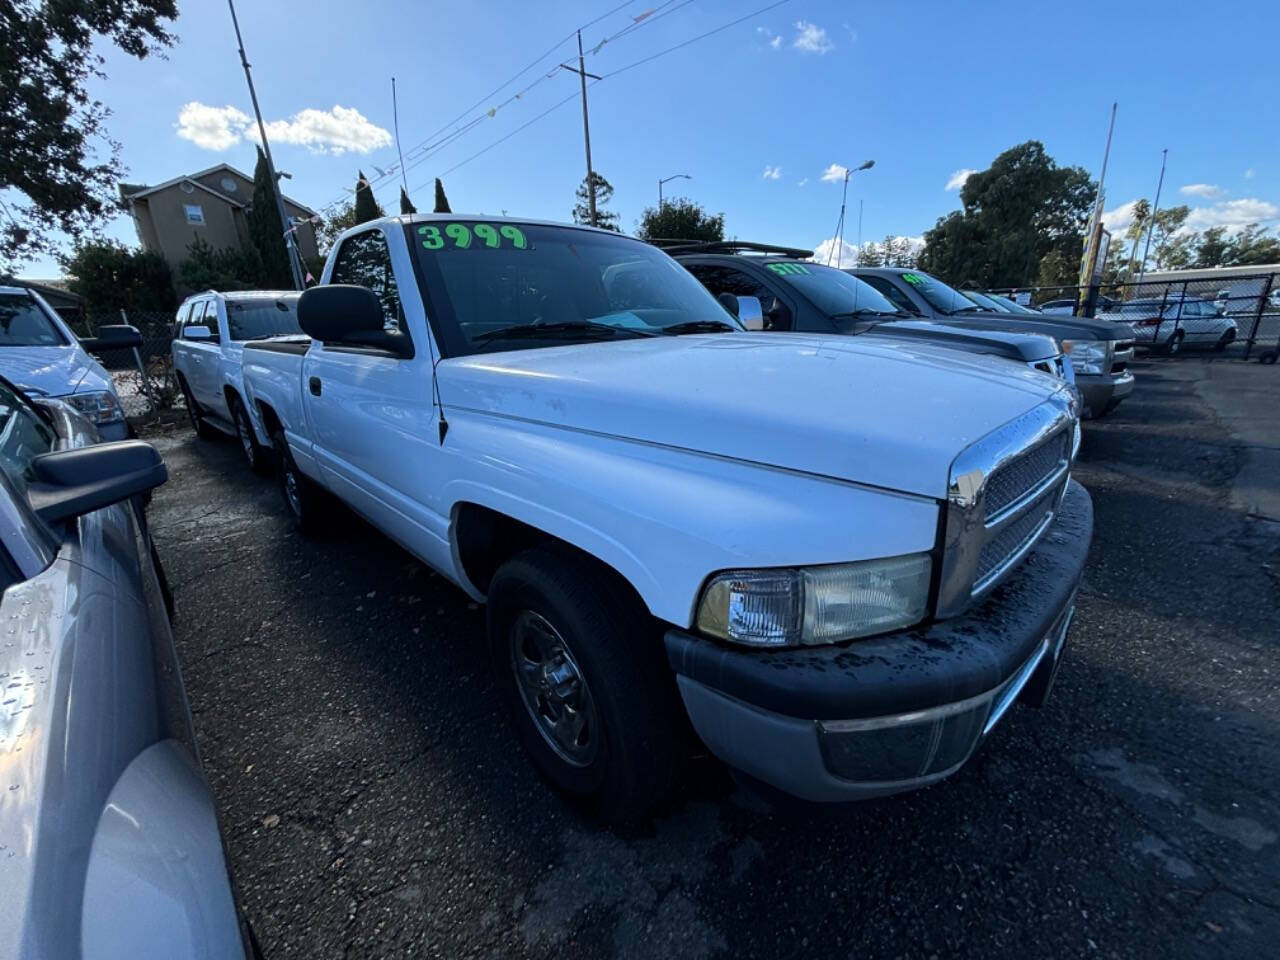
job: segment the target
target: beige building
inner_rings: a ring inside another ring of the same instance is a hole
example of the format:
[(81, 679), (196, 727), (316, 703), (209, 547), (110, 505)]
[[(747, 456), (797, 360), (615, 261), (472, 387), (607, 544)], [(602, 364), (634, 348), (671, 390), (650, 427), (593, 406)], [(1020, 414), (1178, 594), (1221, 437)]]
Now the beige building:
[[(253, 179), (225, 163), (196, 173), (175, 178), (154, 186), (121, 183), (119, 188), (123, 203), (133, 218), (139, 240), (145, 249), (161, 253), (177, 276), (178, 266), (188, 255), (188, 246), (199, 236), (216, 249), (246, 245), (249, 241), (246, 213), (252, 201)], [(285, 196), (284, 201), (287, 216), (298, 221), (296, 232), (299, 253), (304, 259), (318, 255), (315, 233), (311, 220), (317, 213)]]

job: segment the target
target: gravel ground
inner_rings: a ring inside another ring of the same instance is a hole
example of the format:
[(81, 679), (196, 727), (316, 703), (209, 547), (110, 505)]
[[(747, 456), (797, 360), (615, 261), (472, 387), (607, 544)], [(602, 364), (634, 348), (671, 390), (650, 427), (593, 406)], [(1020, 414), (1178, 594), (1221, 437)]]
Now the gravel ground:
[[(839, 809), (767, 805), (709, 766), (691, 779), (679, 810), (641, 830), (615, 834), (584, 821), (546, 790), (520, 753), (502, 718), (481, 648), (483, 610), (364, 523), (336, 510), (330, 534), (306, 542), (285, 521), (273, 481), (249, 474), (233, 442), (200, 442), (184, 428), (153, 436), (172, 472), (151, 507), (153, 526), (177, 599), (175, 630), (199, 739), (246, 908), (269, 957), (923, 957), (958, 953), (1025, 957), (1274, 957), (1280, 935), (1280, 697), (1277, 692), (1280, 526), (1232, 507), (1231, 484), (1249, 457), (1197, 389), (1210, 365), (1194, 360), (1139, 365), (1139, 390), (1107, 420), (1089, 425), (1077, 474), (1094, 496), (1097, 532), (1070, 645), (1048, 708), (1013, 710), (978, 756), (954, 778), (921, 793)], [(1214, 364), (1219, 407), (1223, 382), (1244, 365)], [(1270, 370), (1271, 411), (1280, 399), (1280, 375)]]

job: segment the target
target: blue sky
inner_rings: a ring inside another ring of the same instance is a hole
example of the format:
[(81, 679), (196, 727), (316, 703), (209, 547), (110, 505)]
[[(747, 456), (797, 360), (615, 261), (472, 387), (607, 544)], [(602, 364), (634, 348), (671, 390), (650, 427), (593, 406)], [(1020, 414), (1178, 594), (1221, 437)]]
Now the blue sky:
[[(852, 178), (846, 242), (855, 240), (857, 202), (864, 200), (863, 239), (920, 234), (958, 204), (957, 172), (985, 167), (1008, 146), (1036, 137), (1059, 163), (1083, 165), (1097, 176), (1111, 101), (1120, 100), (1106, 194), (1113, 223), (1122, 223), (1125, 202), (1153, 194), (1163, 146), (1170, 149), (1163, 203), (1189, 202), (1196, 227), (1261, 219), (1280, 226), (1280, 166), (1276, 120), (1269, 108), (1280, 85), (1280, 60), (1242, 38), (1276, 36), (1280, 6), (1256, 3), (1029, 4), (1024, 2), (876, 4), (791, 0), (712, 36), (595, 84), (589, 90), (594, 167), (616, 187), (612, 205), (630, 232), (645, 206), (657, 203), (657, 178), (684, 172), (694, 178), (666, 186), (724, 214), (729, 235), (813, 248), (831, 236), (839, 210), (840, 184), (822, 180), (831, 165), (877, 164)], [(356, 5), (325, 0), (240, 0), (241, 25), (278, 167), (293, 173), (285, 192), (316, 209), (340, 199), (361, 168), (372, 177), (396, 163), (389, 78), (397, 77), (402, 144), (412, 165), (413, 148), (574, 30), (618, 6), (617, 0), (488, 0), (443, 4), (393, 0)], [(137, 61), (106, 49), (108, 79), (92, 90), (114, 111), (109, 125), (132, 181), (154, 183), (225, 161), (250, 172), (254, 146), (243, 125), (251, 109), (225, 4), (184, 2), (168, 58)], [(441, 174), (455, 211), (567, 220), (585, 170), (580, 107), (576, 97), (472, 160), (472, 156), (576, 91), (576, 76), (545, 74), (577, 48), (566, 42), (464, 118), (478, 122), (407, 172), (412, 197), (429, 209), (431, 177)], [(768, 0), (636, 0), (584, 30), (588, 71), (603, 75), (767, 6)], [(386, 209), (395, 212), (399, 178), (391, 177), (377, 192)], [(129, 243), (137, 240), (126, 217), (107, 231)], [(27, 276), (55, 276), (53, 263), (39, 260), (23, 271)], [(615, 35), (655, 8), (627, 34)]]

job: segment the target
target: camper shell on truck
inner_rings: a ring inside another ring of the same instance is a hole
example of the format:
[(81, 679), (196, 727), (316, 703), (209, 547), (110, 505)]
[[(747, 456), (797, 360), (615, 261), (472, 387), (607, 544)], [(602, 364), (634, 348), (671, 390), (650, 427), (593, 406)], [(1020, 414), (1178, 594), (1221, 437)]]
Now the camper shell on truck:
[(376, 220), (343, 233), (329, 257), (321, 284), (301, 295), (297, 318), (311, 341), (250, 343), (242, 365), (252, 414), (279, 450), (282, 501), (304, 532), (323, 534), (325, 496), (336, 496), (487, 608), (486, 644), (521, 744), (550, 783), (611, 819), (643, 814), (666, 795), (697, 737), (728, 765), (785, 792), (816, 801), (848, 800), (925, 786), (959, 768), (1014, 702), (1042, 702), (1060, 662), (1092, 530), (1090, 497), (1069, 475), (1079, 427), (1074, 398), (1063, 381), (1000, 359), (890, 338), (748, 332), (680, 264), (646, 243), (588, 227), (454, 215), (417, 215)]

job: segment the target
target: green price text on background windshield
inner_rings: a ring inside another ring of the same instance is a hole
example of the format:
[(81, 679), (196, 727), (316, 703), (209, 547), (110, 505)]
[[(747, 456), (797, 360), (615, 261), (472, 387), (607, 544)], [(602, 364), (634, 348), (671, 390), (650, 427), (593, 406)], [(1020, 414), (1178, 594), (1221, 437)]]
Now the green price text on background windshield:
[(904, 281), (914, 285), (918, 285), (923, 283), (924, 279), (918, 275), (913, 273), (905, 273), (901, 275)]
[(417, 230), (423, 248), (429, 250), (454, 249), (497, 249), (505, 246), (509, 249), (528, 249), (527, 239), (520, 228), (510, 225), (498, 227), (484, 223), (472, 225), (451, 221), (442, 228), (435, 224), (420, 225)]
[(807, 274), (811, 271), (804, 265), (796, 263), (773, 263), (768, 265), (768, 269), (777, 274), (782, 275), (794, 275)]

